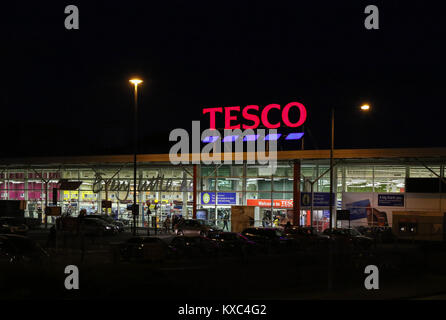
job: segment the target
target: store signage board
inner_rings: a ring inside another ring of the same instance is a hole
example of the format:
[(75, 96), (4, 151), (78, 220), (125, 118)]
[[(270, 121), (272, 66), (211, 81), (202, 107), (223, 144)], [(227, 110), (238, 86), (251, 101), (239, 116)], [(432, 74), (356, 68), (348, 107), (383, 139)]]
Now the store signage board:
[(378, 194), (378, 206), (397, 207), (404, 207), (404, 195), (402, 194)]
[[(236, 193), (234, 192), (220, 192), (222, 193), (217, 193), (217, 204), (220, 205), (236, 205)], [(201, 201), (202, 205), (215, 205), (215, 193), (213, 192), (204, 192), (202, 193), (201, 194)]]
[[(247, 199), (247, 205), (250, 206), (267, 207), (271, 207), (271, 200), (269, 199)], [(293, 208), (293, 200), (274, 200), (273, 203), (273, 207), (276, 208)]]
[(80, 186), (82, 183), (82, 181), (69, 181), (65, 179), (63, 179), (59, 181), (60, 186), (59, 187), (60, 190), (77, 190)]
[(336, 213), (336, 219), (339, 220), (350, 220), (350, 210), (337, 210)]
[[(257, 129), (261, 123), (265, 127), (269, 129), (276, 129), (282, 126), (282, 124), (286, 127), (295, 128), (303, 125), (306, 120), (307, 114), (305, 106), (298, 102), (291, 102), (282, 107), (278, 104), (269, 104), (260, 111), (260, 107), (257, 105), (248, 105), (242, 109), (238, 106), (206, 108), (203, 109), (203, 114), (209, 114), (210, 120), (210, 124), (209, 129), (216, 129), (216, 114), (220, 113), (224, 114), (225, 124), (224, 128), (228, 130), (241, 129)], [(274, 109), (281, 113), (282, 122), (270, 123), (269, 113)], [(295, 122), (290, 121), (290, 112), (299, 112), (298, 120)], [(250, 125), (242, 124), (238, 123), (240, 112), (242, 119), (252, 122)]]
[(59, 206), (49, 206), (45, 208), (45, 214), (48, 216), (60, 216), (61, 214), (61, 207)]
[(366, 218), (368, 214), (372, 210), (370, 200), (368, 199), (362, 199), (364, 200), (354, 201), (356, 202), (346, 203), (345, 208), (350, 210), (350, 219), (352, 220), (356, 220)]
[[(330, 202), (330, 193), (326, 192), (313, 192), (314, 196), (313, 207), (328, 207)], [(301, 206), (304, 207), (309, 207), (312, 205), (311, 201), (312, 197), (312, 193), (308, 192), (302, 192), (301, 195)], [(335, 205), (336, 201), (335, 195), (333, 192), (333, 205)]]

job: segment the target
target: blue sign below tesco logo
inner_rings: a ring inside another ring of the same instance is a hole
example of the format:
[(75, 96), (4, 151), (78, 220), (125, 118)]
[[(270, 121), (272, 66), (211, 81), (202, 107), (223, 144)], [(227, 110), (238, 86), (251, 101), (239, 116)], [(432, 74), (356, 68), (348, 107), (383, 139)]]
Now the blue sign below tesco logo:
[(378, 206), (382, 206), (399, 207), (404, 207), (404, 195), (400, 194), (378, 194)]
[[(222, 205), (236, 205), (236, 193), (234, 192), (232, 193), (217, 193), (217, 204)], [(213, 192), (203, 192), (205, 193), (201, 193), (201, 204), (204, 205), (215, 205), (215, 193)]]
[[(328, 207), (330, 202), (330, 193), (326, 192), (314, 192), (314, 199), (313, 206), (316, 207)], [(313, 195), (309, 192), (302, 192), (301, 195), (301, 206), (306, 207), (310, 207), (311, 205), (311, 195)], [(334, 206), (336, 203), (336, 198), (334, 192), (333, 194), (332, 202)]]

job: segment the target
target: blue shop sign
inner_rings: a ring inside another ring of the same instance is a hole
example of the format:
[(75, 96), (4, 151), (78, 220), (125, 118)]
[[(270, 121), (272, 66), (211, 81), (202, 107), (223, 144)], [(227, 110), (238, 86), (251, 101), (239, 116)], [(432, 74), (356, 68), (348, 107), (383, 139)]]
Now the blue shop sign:
[[(330, 202), (330, 193), (326, 192), (314, 192), (314, 199), (313, 206), (316, 207), (328, 207)], [(301, 206), (304, 207), (310, 207), (311, 205), (311, 195), (313, 195), (309, 192), (302, 192), (301, 195)], [(336, 202), (335, 194), (333, 192), (333, 194), (332, 202), (335, 206)]]
[(378, 194), (378, 206), (400, 207), (404, 207), (404, 195), (402, 194)]
[[(217, 204), (220, 205), (236, 205), (236, 193), (234, 192), (223, 192), (221, 193), (217, 193)], [(215, 192), (202, 192), (201, 195), (201, 204), (204, 205), (215, 205)]]

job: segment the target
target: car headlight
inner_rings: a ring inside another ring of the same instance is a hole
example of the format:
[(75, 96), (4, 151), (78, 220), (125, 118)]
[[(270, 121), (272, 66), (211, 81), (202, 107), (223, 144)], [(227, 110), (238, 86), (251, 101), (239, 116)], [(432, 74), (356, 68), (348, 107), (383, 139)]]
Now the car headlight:
[(106, 226), (107, 231), (108, 230), (112, 228), (110, 226)]

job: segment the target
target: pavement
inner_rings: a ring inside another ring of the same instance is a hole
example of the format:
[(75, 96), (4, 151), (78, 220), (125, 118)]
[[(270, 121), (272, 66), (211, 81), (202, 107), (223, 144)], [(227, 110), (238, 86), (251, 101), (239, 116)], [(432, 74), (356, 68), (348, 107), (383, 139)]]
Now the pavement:
[[(113, 260), (111, 243), (122, 242), (133, 236), (131, 232), (126, 231), (115, 236), (87, 239), (83, 254), (76, 239), (66, 239), (58, 242), (58, 248), (50, 248), (52, 259), (49, 264), (41, 268), (15, 269), (0, 274), (0, 288), (4, 285), (9, 290), (3, 290), (3, 297), (20, 299), (34, 297), (63, 299), (142, 298), (162, 299), (166, 298), (235, 299), (373, 299), (412, 299), (433, 300), (446, 298), (446, 252), (442, 250), (429, 250), (417, 244), (380, 244), (366, 254), (347, 252), (334, 255), (331, 267), (328, 266), (328, 250), (306, 250), (242, 257), (225, 256), (188, 258), (161, 262), (131, 263)], [(64, 280), (64, 267), (70, 264), (78, 265), (81, 275), (82, 289), (79, 293), (67, 292), (61, 284)], [(364, 267), (371, 264), (378, 266), (380, 271), (380, 290), (365, 290), (364, 285)], [(49, 229), (30, 230), (29, 236), (42, 244), (46, 244)], [(162, 234), (157, 236), (168, 241), (174, 234)], [(144, 230), (138, 230), (138, 234), (144, 235), (148, 233)]]

